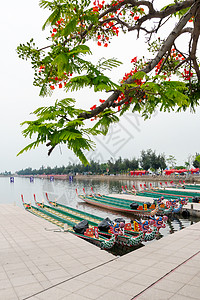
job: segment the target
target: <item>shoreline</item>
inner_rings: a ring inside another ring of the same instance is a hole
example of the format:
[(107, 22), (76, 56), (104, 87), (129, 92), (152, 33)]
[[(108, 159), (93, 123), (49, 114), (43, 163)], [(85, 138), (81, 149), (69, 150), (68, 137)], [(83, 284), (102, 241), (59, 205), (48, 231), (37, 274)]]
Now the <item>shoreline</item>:
[[(187, 183), (195, 183), (200, 184), (200, 176), (196, 176), (192, 175), (186, 178), (186, 176), (181, 176), (177, 177), (168, 175), (162, 176), (143, 175), (141, 176), (121, 175), (111, 175), (113, 176), (107, 175), (71, 175), (67, 174), (57, 175), (52, 174), (50, 175), (13, 175), (13, 177), (29, 178), (31, 177), (45, 179), (49, 179), (53, 178), (53, 180), (69, 180), (70, 175), (71, 176), (76, 180), (91, 180), (112, 181), (121, 181), (125, 180), (126, 181), (130, 181), (157, 182), (161, 182), (172, 181), (172, 180), (176, 183), (177, 183), (181, 180), (182, 182), (183, 180)], [(11, 176), (6, 176), (9, 177)]]

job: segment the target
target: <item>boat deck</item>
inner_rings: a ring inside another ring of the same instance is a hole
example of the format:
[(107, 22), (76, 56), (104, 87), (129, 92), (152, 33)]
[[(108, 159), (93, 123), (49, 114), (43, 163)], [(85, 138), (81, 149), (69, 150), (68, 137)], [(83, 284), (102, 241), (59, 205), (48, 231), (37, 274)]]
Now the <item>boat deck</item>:
[(13, 205), (0, 204), (0, 217), (0, 299), (7, 300), (23, 299), (40, 300), (57, 300), (61, 299), (70, 300), (86, 300), (90, 299), (107, 300), (113, 299), (117, 300), (144, 299), (170, 299), (174, 300), (199, 299), (200, 289), (199, 283), (200, 279), (200, 222), (159, 240), (148, 244), (144, 247), (121, 257), (117, 257), (69, 233), (64, 232), (54, 225), (27, 212), (21, 208)]

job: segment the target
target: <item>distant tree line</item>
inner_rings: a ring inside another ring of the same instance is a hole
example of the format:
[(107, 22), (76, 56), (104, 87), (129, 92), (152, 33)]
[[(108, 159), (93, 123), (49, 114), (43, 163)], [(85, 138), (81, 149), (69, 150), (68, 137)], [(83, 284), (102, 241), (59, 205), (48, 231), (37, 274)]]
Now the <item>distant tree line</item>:
[(155, 151), (149, 149), (145, 151), (142, 149), (140, 158), (136, 159), (137, 158), (127, 159), (128, 158), (123, 159), (120, 157), (115, 160), (112, 158), (105, 163), (96, 162), (93, 160), (86, 166), (80, 163), (76, 164), (71, 164), (70, 162), (67, 166), (57, 167), (57, 166), (53, 168), (49, 167), (45, 167), (43, 166), (39, 169), (26, 168), (16, 172), (19, 175), (40, 175), (44, 174), (48, 175), (53, 174), (75, 174), (77, 173), (82, 174), (86, 173), (99, 174), (121, 174), (126, 173), (132, 170), (136, 170), (140, 169), (156, 171), (159, 169), (162, 170), (167, 168), (165, 155), (163, 154), (156, 155)]

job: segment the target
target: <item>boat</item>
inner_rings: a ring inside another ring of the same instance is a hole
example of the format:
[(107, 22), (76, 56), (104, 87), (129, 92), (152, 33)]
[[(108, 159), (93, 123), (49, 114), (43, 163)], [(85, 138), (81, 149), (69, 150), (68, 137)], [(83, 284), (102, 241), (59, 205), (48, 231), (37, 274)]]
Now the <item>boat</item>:
[(154, 195), (155, 197), (159, 197), (164, 196), (164, 197), (169, 199), (169, 198), (173, 199), (171, 198), (186, 198), (190, 199), (191, 203), (194, 197), (200, 197), (200, 193), (196, 192), (182, 190), (166, 189), (159, 189), (157, 190), (151, 190), (138, 192), (135, 194), (139, 195), (143, 195), (146, 197)]
[[(148, 222), (146, 219), (145, 221), (139, 220), (141, 221), (136, 220), (132, 223), (134, 223), (134, 228), (137, 230), (133, 230), (132, 227), (131, 222), (129, 223), (125, 223), (124, 229), (125, 233), (130, 234), (137, 234), (141, 231), (143, 232), (143, 236), (142, 241), (149, 241), (154, 239), (158, 234), (159, 230), (162, 226), (158, 226), (156, 225), (160, 223), (155, 224), (157, 223), (152, 224), (152, 222)], [(58, 208), (64, 212), (75, 214), (78, 216), (90, 221), (94, 222), (103, 221), (104, 219), (98, 216), (84, 212), (74, 208), (61, 204), (56, 201), (50, 201), (50, 200), (47, 193), (46, 192), (46, 197), (48, 202), (53, 208), (57, 207)], [(132, 238), (131, 241), (131, 245), (137, 245), (140, 241), (141, 236), (140, 235), (133, 240)], [(166, 222), (168, 218), (165, 216), (161, 217), (159, 217), (160, 222)], [(149, 228), (150, 224), (154, 226), (152, 231), (152, 228)], [(118, 238), (120, 238), (119, 235)], [(98, 225), (97, 223), (96, 226)], [(104, 234), (106, 233), (101, 233)]]
[[(140, 209), (146, 209), (148, 204), (149, 208), (149, 209), (153, 209), (153, 213), (150, 215), (156, 215), (154, 214), (162, 215), (166, 215), (179, 213), (185, 204), (186, 205), (188, 202), (188, 198), (183, 198), (167, 199), (167, 201), (164, 200), (164, 197), (156, 198), (154, 199), (154, 203), (152, 204), (147, 202), (127, 199), (120, 198), (103, 195), (97, 194), (95, 194), (92, 188), (91, 188), (94, 198), (101, 201), (102, 202), (112, 205), (118, 205), (123, 206), (130, 207), (132, 203), (136, 204)], [(83, 190), (85, 199), (88, 199), (89, 199), (88, 204), (93, 195), (86, 195), (85, 190)], [(155, 204), (156, 206), (156, 213), (155, 210)], [(84, 199), (82, 196), (81, 199)]]
[[(79, 210), (74, 208), (57, 203), (57, 201), (50, 201), (47, 192), (46, 197), (48, 202), (52, 207), (45, 205), (44, 203), (40, 203), (36, 201), (35, 194), (34, 199), (37, 205), (48, 211), (52, 212), (59, 216), (64, 218), (69, 219), (75, 223), (80, 221), (87, 220), (90, 226), (98, 227), (99, 223), (105, 220), (105, 219), (96, 216)], [(156, 236), (151, 234), (152, 230), (147, 223), (145, 228), (142, 226), (140, 231), (138, 227), (138, 231), (132, 229), (131, 223), (125, 223), (123, 229), (124, 232), (121, 232), (121, 234), (117, 234), (116, 239), (116, 243), (121, 245), (130, 247), (135, 246), (139, 244), (143, 241), (150, 240)], [(110, 237), (112, 233), (114, 234), (119, 233), (120, 225), (121, 222), (116, 219), (113, 223), (110, 219), (110, 224), (111, 229), (107, 232), (101, 230), (97, 230), (99, 234), (107, 237)], [(122, 223), (124, 222), (126, 221), (122, 221)]]
[[(145, 216), (152, 216), (159, 212), (159, 205), (157, 204), (143, 203), (139, 201), (133, 201), (135, 202), (126, 199), (111, 197), (104, 195), (96, 194), (90, 195), (86, 195), (85, 191), (83, 188), (84, 194), (78, 194), (77, 189), (76, 190), (77, 196), (82, 200), (90, 204), (100, 207), (108, 209), (114, 211), (118, 211), (127, 213), (133, 215), (142, 217)], [(168, 209), (163, 211), (163, 215), (166, 211), (167, 214)], [(136, 210), (133, 206), (137, 206)], [(131, 208), (131, 204), (133, 204), (132, 207), (134, 208)]]
[[(143, 200), (138, 201), (134, 199), (134, 200), (127, 199), (114, 197), (105, 195), (97, 194), (96, 195), (91, 187), (91, 189), (93, 194), (95, 198), (108, 200), (111, 201), (113, 202), (111, 203), (116, 203), (116, 202), (124, 204), (131, 206), (131, 204), (135, 204), (139, 207), (141, 208), (141, 206), (145, 209), (147, 208), (152, 209), (152, 213), (151, 215), (159, 214), (160, 215), (165, 215), (169, 214), (173, 212), (173, 205), (169, 206), (170, 205), (166, 206), (164, 202), (163, 203), (164, 197), (156, 198), (152, 199), (155, 201), (152, 203), (143, 201)], [(85, 195), (88, 196), (85, 194), (85, 190), (83, 190)], [(180, 199), (176, 200), (179, 201)]]
[(113, 234), (110, 239), (108, 239), (102, 236), (100, 236), (95, 228), (86, 234), (83, 234), (75, 232), (73, 228), (74, 227), (74, 223), (69, 220), (66, 220), (56, 215), (46, 211), (40, 207), (36, 207), (29, 203), (24, 202), (24, 199), (22, 194), (21, 196), (24, 208), (29, 212), (33, 214), (38, 217), (42, 218), (62, 228), (64, 230), (67, 224), (67, 229), (66, 231), (71, 233), (75, 235), (80, 238), (84, 239), (94, 244), (100, 248), (106, 250), (108, 250), (112, 248), (115, 244), (116, 240), (116, 236)]

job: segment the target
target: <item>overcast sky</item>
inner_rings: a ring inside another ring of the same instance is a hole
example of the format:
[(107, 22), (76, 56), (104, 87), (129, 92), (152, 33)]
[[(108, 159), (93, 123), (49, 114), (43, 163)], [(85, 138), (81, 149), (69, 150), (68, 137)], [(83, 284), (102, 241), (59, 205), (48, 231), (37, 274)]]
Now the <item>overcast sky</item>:
[[(0, 172), (6, 171), (16, 171), (26, 167), (39, 168), (43, 165), (52, 167), (66, 165), (69, 161), (74, 162), (78, 162), (73, 153), (64, 147), (57, 147), (50, 157), (47, 156), (47, 150), (44, 144), (37, 149), (23, 154), (18, 157), (16, 155), (21, 149), (27, 145), (29, 141), (24, 138), (21, 133), (22, 129), (20, 123), (31, 118), (29, 114), (37, 108), (41, 106), (52, 104), (57, 99), (61, 99), (67, 96), (60, 91), (50, 98), (39, 98), (39, 89), (33, 86), (33, 73), (30, 63), (19, 59), (16, 53), (16, 49), (19, 44), (29, 41), (33, 36), (40, 47), (48, 43), (45, 39), (47, 32), (42, 32), (41, 28), (49, 13), (39, 8), (38, 1), (28, 0), (21, 0), (19, 1), (4, 1), (1, 6), (0, 30), (1, 36), (1, 70), (0, 74), (1, 94), (1, 116), (0, 120), (1, 124), (0, 137), (1, 141), (0, 154)], [(98, 144), (96, 151), (89, 153), (87, 158), (92, 158), (103, 162), (113, 157), (114, 159), (119, 157), (126, 158), (139, 157), (141, 150), (151, 149), (156, 150), (156, 154), (165, 153), (168, 157), (170, 154), (175, 156), (179, 164), (184, 164), (189, 154), (194, 154), (200, 151), (200, 142), (198, 134), (199, 125), (200, 109), (198, 108), (196, 114), (191, 114), (189, 111), (185, 113), (157, 113), (149, 120), (145, 121), (138, 115), (127, 114), (123, 119), (121, 123), (113, 127), (110, 131), (107, 137), (99, 137), (94, 141)], [(131, 68), (130, 60), (134, 57), (141, 54), (145, 54), (145, 44), (136, 42), (135, 34), (131, 34), (126, 36), (114, 39), (112, 44), (107, 48), (98, 47), (95, 43), (90, 45), (94, 54), (91, 59), (95, 61), (102, 56), (107, 57), (115, 57), (125, 62), (123, 66), (113, 72), (112, 76), (117, 80), (121, 78), (125, 72), (129, 72)], [(98, 103), (98, 99), (103, 98), (102, 94), (94, 95), (92, 91), (87, 90), (81, 92), (76, 95), (80, 102), (80, 107), (89, 108), (93, 105)]]

